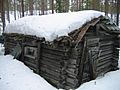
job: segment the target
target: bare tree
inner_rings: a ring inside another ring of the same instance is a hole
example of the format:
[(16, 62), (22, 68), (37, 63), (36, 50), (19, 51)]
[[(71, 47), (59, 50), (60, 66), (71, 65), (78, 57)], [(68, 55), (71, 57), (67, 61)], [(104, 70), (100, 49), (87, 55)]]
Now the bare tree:
[(100, 0), (92, 0), (92, 5), (93, 3), (92, 8), (92, 9), (97, 10), (99, 10), (100, 6)]
[(46, 14), (44, 12), (45, 10), (44, 5), (44, 3), (45, 5), (44, 0), (41, 0), (41, 9), (42, 15)]
[(120, 6), (120, 1), (118, 0), (117, 0), (116, 4), (117, 2), (117, 15), (116, 20), (116, 24), (119, 25), (119, 18)]
[(81, 0), (81, 9), (82, 11), (84, 7), (83, 3), (84, 5), (84, 0)]
[(33, 0), (29, 0), (29, 7), (30, 15), (33, 15)]
[(9, 2), (10, 1), (6, 0), (6, 4), (7, 14), (7, 19), (10, 24), (10, 20), (9, 11)]
[(81, 8), (81, 0), (78, 0), (78, 9), (80, 12)]
[(24, 0), (21, 0), (21, 5), (22, 17), (24, 17)]
[(14, 0), (14, 18), (16, 21), (16, 0)]
[(5, 6), (4, 5), (5, 1), (4, 0), (0, 0), (0, 9), (1, 17), (3, 25), (3, 31), (4, 33), (5, 25)]
[(108, 0), (105, 0), (105, 15), (108, 15)]
[(61, 4), (62, 8), (61, 6), (62, 9), (62, 12), (68, 12), (69, 10), (69, 0), (62, 0)]
[(51, 1), (52, 9), (52, 15), (54, 12), (54, 0)]

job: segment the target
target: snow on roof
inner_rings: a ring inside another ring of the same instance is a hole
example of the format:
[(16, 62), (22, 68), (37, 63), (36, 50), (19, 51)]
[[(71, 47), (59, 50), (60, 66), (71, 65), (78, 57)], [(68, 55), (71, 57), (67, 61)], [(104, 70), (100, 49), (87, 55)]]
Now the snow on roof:
[(37, 16), (30, 16), (24, 17), (13, 22), (7, 25), (5, 32), (6, 33), (16, 33), (28, 35), (34, 35), (38, 37), (44, 37), (47, 39), (45, 40), (51, 41), (55, 39), (57, 37), (61, 36), (68, 35), (68, 33), (74, 30), (79, 28), (84, 24), (87, 22), (91, 21), (92, 19), (97, 18), (102, 15), (102, 13), (98, 11), (90, 10), (87, 10), (83, 11), (75, 12), (63, 13), (59, 13), (47, 15)]

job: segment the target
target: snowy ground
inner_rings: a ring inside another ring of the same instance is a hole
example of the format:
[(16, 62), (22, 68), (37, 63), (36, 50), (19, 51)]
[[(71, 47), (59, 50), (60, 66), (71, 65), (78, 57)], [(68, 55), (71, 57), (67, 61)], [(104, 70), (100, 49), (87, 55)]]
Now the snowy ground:
[[(0, 44), (0, 90), (58, 90), (46, 82), (43, 78), (36, 74), (31, 71), (33, 70), (31, 70), (21, 62), (15, 59), (13, 59), (13, 56), (9, 55), (5, 56), (3, 55), (4, 53), (4, 49), (3, 45)], [(98, 77), (96, 80), (93, 80), (89, 82), (83, 84), (77, 89), (75, 90), (120, 90), (120, 83), (119, 85), (120, 79), (120, 70), (115, 71), (107, 73), (105, 76)], [(62, 90), (61, 88), (60, 90)]]

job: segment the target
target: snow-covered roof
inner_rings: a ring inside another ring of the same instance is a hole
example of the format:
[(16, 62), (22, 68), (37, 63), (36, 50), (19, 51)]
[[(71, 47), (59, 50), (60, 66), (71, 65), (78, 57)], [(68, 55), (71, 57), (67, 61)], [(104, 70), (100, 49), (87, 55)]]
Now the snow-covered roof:
[(7, 25), (6, 30), (5, 28), (5, 33), (16, 33), (28, 35), (34, 35), (38, 37), (45, 37), (47, 41), (48, 40), (51, 41), (55, 39), (57, 37), (61, 36), (68, 35), (68, 33), (74, 30), (79, 28), (84, 24), (87, 22), (91, 21), (92, 19), (97, 18), (102, 15), (102, 13), (98, 11), (90, 10), (86, 10), (84, 11), (75, 12), (63, 13), (59, 13), (47, 15), (37, 16), (30, 16), (24, 17), (13, 22)]

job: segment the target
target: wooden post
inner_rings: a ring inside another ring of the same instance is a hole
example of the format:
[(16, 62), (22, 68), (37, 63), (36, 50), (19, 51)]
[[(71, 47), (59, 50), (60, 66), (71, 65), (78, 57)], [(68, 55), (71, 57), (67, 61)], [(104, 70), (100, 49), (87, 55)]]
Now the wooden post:
[(84, 40), (84, 44), (82, 54), (81, 61), (79, 65), (80, 66), (79, 73), (80, 79), (80, 83), (82, 83), (83, 71), (84, 65), (83, 65), (86, 58), (86, 49), (87, 51), (86, 44), (86, 37)]
[(41, 53), (42, 53), (41, 50), (41, 41), (38, 41), (37, 48), (37, 73), (40, 74), (40, 65)]

